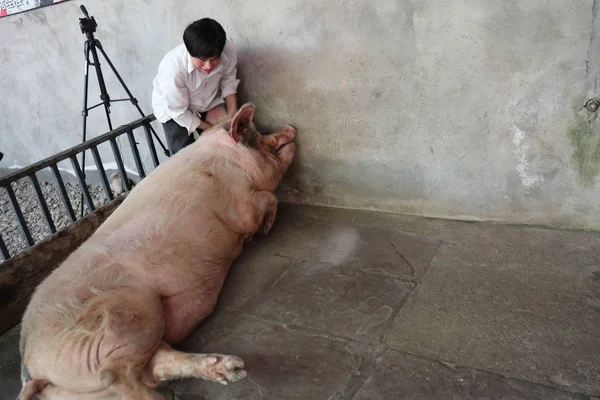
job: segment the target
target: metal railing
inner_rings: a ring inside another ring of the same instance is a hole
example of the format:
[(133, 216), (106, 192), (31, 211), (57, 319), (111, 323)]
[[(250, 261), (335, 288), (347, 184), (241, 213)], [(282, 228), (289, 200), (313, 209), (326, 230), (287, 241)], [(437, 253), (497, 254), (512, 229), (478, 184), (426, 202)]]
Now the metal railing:
[[(159, 161), (152, 135), (150, 123), (155, 120), (155, 116), (151, 114), (114, 130), (75, 146), (6, 176), (0, 179), (0, 187), (6, 191), (21, 232), (25, 239), (27, 247), (23, 251), (35, 245), (36, 241), (34, 240), (12, 186), (13, 183), (25, 178), (29, 179), (36, 195), (38, 204), (46, 224), (52, 235), (58, 231), (39, 183), (36, 173), (47, 168), (51, 170), (57, 184), (62, 202), (71, 224), (78, 220), (67, 192), (64, 181), (58, 167), (58, 163), (66, 160), (70, 161), (77, 181), (81, 189), (84, 201), (91, 213), (96, 209), (83, 171), (77, 156), (89, 150), (91, 151), (97, 171), (98, 171), (102, 188), (109, 200), (114, 200), (118, 195), (113, 194), (106, 171), (102, 161), (98, 146), (109, 141), (116, 165), (124, 184), (124, 194), (132, 189), (131, 182), (127, 174), (123, 160), (123, 156), (117, 141), (120, 136), (126, 135), (140, 181), (146, 176), (146, 171), (142, 162), (134, 133), (136, 129), (143, 128), (151, 159), (155, 168), (159, 165)], [(0, 251), (5, 261), (21, 252), (10, 252), (0, 232)]]

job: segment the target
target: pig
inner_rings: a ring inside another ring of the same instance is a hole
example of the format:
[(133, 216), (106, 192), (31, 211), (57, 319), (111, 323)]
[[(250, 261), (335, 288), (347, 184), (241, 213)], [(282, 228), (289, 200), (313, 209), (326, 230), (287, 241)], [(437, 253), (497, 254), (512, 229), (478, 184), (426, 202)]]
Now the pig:
[(248, 102), (231, 118), (203, 133), (197, 141), (175, 154), (153, 171), (132, 190), (122, 203), (91, 236), (36, 288), (22, 318), (21, 339), (22, 376), (23, 386), (18, 399), (26, 400), (37, 396), (42, 399), (163, 399), (158, 388), (172, 380), (186, 378), (199, 378), (224, 384), (236, 382), (246, 376), (244, 361), (235, 355), (186, 353), (173, 349), (213, 312), (229, 268), (241, 253), (246, 242), (256, 234), (267, 234), (275, 221), (278, 201), (274, 194), (296, 153), (296, 129), (288, 124), (275, 133), (263, 135), (256, 130), (253, 121), (255, 106)]

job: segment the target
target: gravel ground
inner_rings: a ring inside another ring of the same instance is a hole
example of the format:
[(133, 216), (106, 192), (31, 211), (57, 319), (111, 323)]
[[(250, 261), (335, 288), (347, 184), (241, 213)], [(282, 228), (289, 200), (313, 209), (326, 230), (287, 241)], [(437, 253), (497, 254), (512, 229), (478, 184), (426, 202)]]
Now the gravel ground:
[[(40, 207), (32, 185), (29, 179), (23, 179), (11, 185), (14, 191), (31, 234), (35, 243), (52, 235), (47, 224)], [(20, 229), (9, 198), (4, 188), (0, 188), (0, 234), (12, 256), (27, 248), (26, 240)], [(70, 221), (61, 199), (58, 185), (48, 182), (40, 182), (42, 191), (57, 230), (66, 227)], [(81, 189), (79, 185), (66, 183), (65, 186), (77, 218), (81, 212)], [(108, 203), (108, 198), (102, 188), (97, 186), (88, 186), (95, 208)], [(84, 215), (90, 212), (84, 200)], [(4, 260), (0, 253), (0, 261)]]

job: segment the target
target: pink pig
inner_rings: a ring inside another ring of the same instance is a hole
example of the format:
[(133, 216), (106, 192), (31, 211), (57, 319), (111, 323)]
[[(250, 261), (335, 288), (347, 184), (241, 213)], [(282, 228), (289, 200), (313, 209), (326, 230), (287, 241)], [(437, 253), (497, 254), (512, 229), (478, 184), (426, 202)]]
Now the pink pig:
[(23, 388), (18, 399), (30, 399), (36, 394), (43, 399), (163, 399), (155, 388), (169, 380), (193, 377), (227, 384), (245, 378), (244, 362), (238, 357), (218, 354), (190, 354), (173, 350), (171, 345), (180, 342), (213, 310), (230, 266), (241, 252), (245, 242), (256, 233), (268, 233), (276, 217), (277, 201), (273, 193), (294, 158), (296, 130), (288, 125), (274, 134), (263, 136), (255, 130), (252, 123), (255, 107), (246, 103), (232, 119), (204, 133), (195, 143), (183, 149), (147, 176), (93, 235), (37, 288), (22, 320), (21, 344)]

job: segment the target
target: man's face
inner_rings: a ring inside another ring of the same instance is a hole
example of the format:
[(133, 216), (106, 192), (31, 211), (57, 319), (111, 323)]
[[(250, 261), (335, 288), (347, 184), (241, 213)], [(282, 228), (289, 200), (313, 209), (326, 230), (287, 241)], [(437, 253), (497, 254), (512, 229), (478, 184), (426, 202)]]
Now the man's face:
[(207, 74), (211, 72), (221, 61), (220, 57), (216, 57), (209, 59), (203, 59), (192, 57), (192, 62), (195, 67), (199, 70)]

